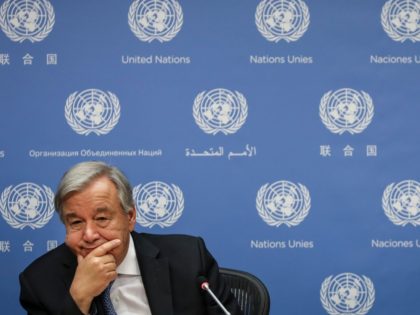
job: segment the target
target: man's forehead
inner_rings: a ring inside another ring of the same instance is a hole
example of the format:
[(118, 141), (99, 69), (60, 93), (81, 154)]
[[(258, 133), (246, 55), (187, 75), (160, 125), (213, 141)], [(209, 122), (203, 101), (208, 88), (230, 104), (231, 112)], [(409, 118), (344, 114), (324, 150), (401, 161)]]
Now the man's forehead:
[[(75, 217), (80, 215), (80, 211), (76, 211), (69, 209), (64, 208), (64, 216), (67, 217)], [(102, 213), (111, 211), (111, 208), (110, 208), (106, 206), (103, 206), (93, 209), (92, 214), (95, 215), (99, 213)], [(87, 214), (87, 211), (81, 211), (82, 214)]]

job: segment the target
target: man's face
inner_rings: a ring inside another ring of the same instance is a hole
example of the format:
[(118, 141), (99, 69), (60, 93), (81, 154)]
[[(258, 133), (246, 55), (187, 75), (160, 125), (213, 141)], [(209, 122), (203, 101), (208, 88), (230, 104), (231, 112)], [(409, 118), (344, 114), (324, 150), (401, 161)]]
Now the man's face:
[(136, 212), (134, 208), (127, 213), (121, 207), (116, 187), (110, 180), (105, 177), (100, 177), (89, 184), (86, 188), (81, 191), (70, 194), (63, 204), (63, 216), (66, 229), (66, 238), (65, 242), (71, 249), (76, 254), (86, 257), (92, 250), (108, 241), (116, 239), (121, 240), (121, 244), (109, 252), (115, 257), (118, 266), (126, 255), (129, 243), (130, 232), (134, 229)]

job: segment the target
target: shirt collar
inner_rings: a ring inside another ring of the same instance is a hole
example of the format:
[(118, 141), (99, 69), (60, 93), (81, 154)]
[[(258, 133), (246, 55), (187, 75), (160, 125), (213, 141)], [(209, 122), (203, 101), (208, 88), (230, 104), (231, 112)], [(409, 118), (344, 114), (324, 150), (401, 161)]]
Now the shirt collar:
[(138, 262), (135, 250), (134, 243), (132, 239), (132, 236), (130, 234), (129, 241), (129, 245), (126, 256), (119, 266), (117, 268), (117, 272), (118, 274), (131, 275), (140, 275), (140, 271)]

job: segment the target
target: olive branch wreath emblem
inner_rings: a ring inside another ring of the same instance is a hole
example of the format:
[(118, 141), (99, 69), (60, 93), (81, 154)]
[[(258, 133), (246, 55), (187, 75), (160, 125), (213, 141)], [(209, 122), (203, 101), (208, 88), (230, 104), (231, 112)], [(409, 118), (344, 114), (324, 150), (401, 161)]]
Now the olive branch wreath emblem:
[(34, 0), (38, 5), (40, 4), (44, 5), (47, 12), (47, 19), (46, 24), (42, 27), (41, 31), (36, 34), (32, 36), (21, 36), (16, 33), (6, 20), (6, 13), (12, 1), (13, 0), (8, 0), (3, 3), (0, 9), (0, 26), (5, 34), (13, 41), (18, 42), (22, 42), (27, 39), (33, 43), (35, 42), (39, 42), (46, 38), (51, 31), (54, 25), (55, 21), (55, 15), (54, 10), (50, 2), (46, 0)]
[(414, 226), (420, 225), (420, 216), (417, 220), (411, 219), (403, 219), (398, 216), (393, 209), (392, 205), (390, 203), (390, 197), (395, 185), (394, 183), (388, 185), (384, 191), (382, 198), (382, 206), (386, 215), (390, 220), (390, 221), (396, 225), (401, 226), (406, 226), (407, 224), (411, 224)]
[(3, 192), (0, 197), (0, 212), (7, 223), (14, 228), (18, 229), (22, 229), (27, 226), (33, 229), (40, 228), (44, 226), (50, 220), (54, 213), (54, 194), (50, 188), (44, 185), (43, 186), (44, 192), (46, 193), (48, 200), (48, 208), (46, 212), (35, 222), (20, 222), (14, 218), (10, 212), (7, 208), (7, 201), (12, 190), (13, 186), (7, 187)]
[(367, 112), (361, 121), (353, 128), (342, 128), (338, 126), (332, 121), (328, 115), (327, 110), (327, 105), (331, 97), (332, 91), (328, 91), (330, 92), (325, 93), (321, 100), (319, 110), (319, 114), (322, 121), (325, 126), (333, 133), (342, 134), (347, 131), (351, 134), (355, 134), (360, 133), (367, 128), (367, 127), (371, 122), (374, 115), (374, 109), (373, 102), (370, 96), (365, 92), (361, 90), (361, 93), (365, 102)]
[[(390, 10), (394, 1), (392, 0), (388, 0), (390, 1), (386, 2), (382, 9), (381, 16), (381, 23), (385, 32), (387, 33), (389, 37), (395, 41), (399, 42), (403, 42), (406, 40), (410, 40), (413, 42), (420, 41), (420, 31), (416, 33), (418, 34), (406, 35), (402, 35), (395, 31), (392, 26), (390, 21), (389, 20), (389, 16)], [(418, 12), (416, 13), (420, 13), (420, 7), (417, 3)], [(417, 30), (419, 29), (419, 25), (417, 25)]]
[(193, 108), (193, 116), (197, 124), (205, 133), (215, 135), (220, 132), (226, 135), (235, 133), (240, 129), (245, 122), (248, 114), (248, 108), (246, 99), (242, 94), (235, 90), (235, 95), (240, 106), (240, 115), (233, 124), (228, 127), (224, 128), (214, 128), (208, 125), (204, 118), (202, 116), (200, 111), (203, 99), (205, 97), (206, 91), (203, 91), (197, 95), (194, 101)]
[[(184, 208), (184, 199), (183, 194), (180, 188), (172, 183), (171, 187), (175, 194), (177, 202), (176, 209), (165, 221), (150, 221), (144, 217), (140, 210), (137, 210), (138, 215), (136, 221), (142, 226), (152, 228), (155, 224), (163, 228), (172, 226), (181, 216)], [(139, 184), (133, 188), (133, 194), (134, 200), (137, 200), (140, 193), (143, 185)]]
[[(311, 200), (309, 192), (307, 188), (303, 185), (298, 183), (298, 186), (303, 196), (304, 206), (293, 219), (289, 220), (276, 220), (272, 218), (268, 211), (266, 211), (264, 204), (264, 196), (270, 185), (267, 183), (260, 188), (257, 194), (256, 205), (258, 212), (260, 216), (268, 225), (278, 227), (283, 224), (289, 227), (296, 226), (302, 222), (308, 214), (311, 206)], [(281, 181), (285, 183), (285, 181)]]
[[(257, 7), (255, 15), (255, 21), (257, 28), (262, 35), (269, 41), (276, 42), (276, 43), (283, 39), (287, 42), (297, 41), (307, 30), (309, 25), (310, 17), (309, 10), (307, 6), (303, 1), (299, 0), (295, 0), (301, 8), (303, 15), (303, 19), (301, 23), (291, 35), (277, 35), (270, 32), (268, 28), (264, 25), (263, 16), (263, 12), (266, 6), (268, 1), (266, 0), (260, 2), (260, 3)], [(291, 0), (289, 1), (295, 1)]]
[(337, 311), (330, 301), (328, 297), (328, 289), (333, 277), (334, 276), (328, 276), (324, 281), (321, 286), (320, 295), (321, 302), (325, 310), (331, 315), (346, 315), (344, 314), (353, 315), (366, 315), (373, 305), (375, 298), (375, 291), (374, 286), (371, 280), (367, 276), (362, 276), (368, 290), (368, 294), (367, 299), (363, 306), (356, 312), (348, 313), (344, 313)]
[(79, 125), (79, 124), (72, 113), (73, 106), (76, 98), (79, 95), (77, 91), (73, 93), (67, 98), (65, 106), (65, 117), (68, 123), (73, 130), (77, 133), (83, 135), (88, 135), (93, 132), (98, 135), (104, 135), (108, 133), (115, 127), (119, 120), (121, 111), (119, 101), (116, 95), (108, 91), (108, 95), (110, 99), (113, 110), (111, 119), (107, 123), (106, 125), (99, 129), (98, 128), (94, 129), (89, 129)]
[(177, 1), (173, 0), (168, 0), (165, 2), (159, 0), (167, 5), (169, 4), (172, 5), (175, 11), (175, 23), (171, 29), (163, 35), (149, 35), (144, 32), (141, 27), (137, 24), (136, 17), (136, 13), (139, 6), (143, 4), (141, 0), (135, 0), (132, 4), (129, 9), (128, 16), (128, 23), (132, 31), (139, 40), (146, 42), (151, 42), (156, 39), (160, 42), (166, 42), (172, 40), (177, 34), (180, 30), (182, 26), (183, 22), (183, 13), (182, 9), (180, 5)]

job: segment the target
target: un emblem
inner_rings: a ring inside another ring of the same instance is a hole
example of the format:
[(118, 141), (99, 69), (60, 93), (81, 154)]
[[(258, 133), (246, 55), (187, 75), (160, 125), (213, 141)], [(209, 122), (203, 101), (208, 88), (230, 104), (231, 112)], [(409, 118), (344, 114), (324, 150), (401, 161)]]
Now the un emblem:
[(340, 134), (340, 135), (347, 131), (351, 134), (360, 133), (371, 123), (374, 113), (374, 107), (371, 97), (366, 93), (362, 91), (360, 93), (352, 89), (344, 88), (334, 92), (330, 91), (325, 94), (324, 95), (321, 100), (319, 110), (320, 117), (323, 123), (331, 132)]
[(32, 183), (23, 183), (14, 187), (12, 186), (7, 187), (2, 193), (0, 199), (0, 212), (7, 223), (14, 228), (18, 229), (22, 229), (27, 226), (33, 229), (43, 227), (50, 220), (54, 213), (54, 194), (50, 188), (44, 185), (41, 188), (39, 185)]
[(382, 205), (385, 213), (390, 220), (396, 225), (404, 226), (411, 223), (414, 227), (420, 225), (420, 183), (413, 180), (406, 180), (395, 184), (393, 183), (387, 186), (383, 194)]
[(258, 212), (261, 217), (268, 225), (278, 227), (283, 224), (289, 227), (295, 226), (301, 223), (308, 214), (311, 206), (311, 198), (308, 190), (304, 185), (300, 184), (297, 185), (288, 181), (278, 181), (272, 184), (265, 184), (259, 189), (256, 200), (256, 205)]
[(55, 18), (54, 10), (51, 4), (48, 0), (6, 0), (0, 8), (0, 26), (7, 37), (16, 42), (22, 42), (27, 39), (31, 42), (37, 42), (41, 41), (48, 36), (54, 26)]
[(233, 92), (226, 89), (215, 89), (207, 92), (203, 91), (196, 96), (193, 107), (193, 114), (196, 124), (206, 133), (216, 135), (219, 131), (226, 135), (236, 133), (245, 122), (248, 112), (247, 102), (244, 96), (237, 91)]
[(175, 0), (134, 0), (130, 7), (128, 15), (128, 21), (130, 28), (137, 38), (145, 42), (150, 42), (157, 39), (160, 42), (166, 42), (173, 39), (181, 29), (183, 22), (183, 13), (180, 4)]
[(343, 273), (334, 277), (330, 276), (323, 281), (320, 292), (321, 301), (324, 308), (330, 315), (362, 315), (367, 314), (373, 305), (375, 298), (375, 291), (374, 286), (371, 280), (365, 276), (361, 277), (352, 273)]
[(184, 201), (183, 194), (179, 187), (173, 184), (169, 185), (163, 182), (156, 181), (150, 182), (144, 185), (138, 185), (133, 188), (133, 196), (135, 201), (137, 212), (137, 221), (141, 226), (152, 228), (155, 224), (163, 228), (171, 226), (178, 220), (182, 213), (184, 208)]
[(420, 4), (419, 0), (390, 0), (382, 7), (381, 20), (383, 28), (390, 38), (394, 40), (394, 41), (403, 42), (408, 39), (415, 42), (420, 40)]
[(115, 94), (108, 92), (106, 93), (97, 89), (88, 89), (79, 93), (77, 92), (72, 93), (67, 99), (65, 107), (65, 117), (67, 122), (76, 133), (83, 135), (88, 135), (93, 132), (98, 135), (103, 135), (109, 133), (115, 126), (118, 122), (120, 117), (120, 106), (119, 101)]
[(257, 7), (255, 15), (255, 22), (258, 30), (268, 41), (278, 42), (283, 39), (287, 42), (296, 41), (305, 33), (308, 28), (310, 20), (310, 15), (307, 5), (301, 0), (263, 0)]

